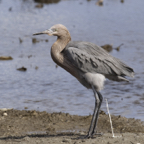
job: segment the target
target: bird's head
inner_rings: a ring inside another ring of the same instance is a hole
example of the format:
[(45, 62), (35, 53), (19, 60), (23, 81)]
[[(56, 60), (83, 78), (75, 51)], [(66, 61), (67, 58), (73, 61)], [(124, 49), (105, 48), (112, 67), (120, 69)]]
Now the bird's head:
[(50, 36), (66, 37), (70, 36), (70, 34), (66, 27), (64, 25), (60, 24), (57, 24), (53, 26), (49, 29), (38, 33), (32, 34), (34, 35), (47, 34)]

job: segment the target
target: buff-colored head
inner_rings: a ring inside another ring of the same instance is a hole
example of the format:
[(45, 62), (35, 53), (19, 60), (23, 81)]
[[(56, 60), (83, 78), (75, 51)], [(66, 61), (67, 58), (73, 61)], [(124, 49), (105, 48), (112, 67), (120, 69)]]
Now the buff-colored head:
[(71, 35), (70, 34), (66, 27), (64, 25), (60, 24), (57, 24), (53, 26), (49, 29), (42, 32), (33, 34), (34, 35), (47, 34), (50, 36), (66, 37)]

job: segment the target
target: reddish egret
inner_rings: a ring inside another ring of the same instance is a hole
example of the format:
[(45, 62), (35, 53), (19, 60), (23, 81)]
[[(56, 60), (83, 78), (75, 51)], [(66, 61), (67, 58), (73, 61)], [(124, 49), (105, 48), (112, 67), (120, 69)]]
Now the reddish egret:
[(98, 118), (99, 112), (103, 98), (100, 92), (100, 90), (102, 90), (104, 84), (105, 78), (107, 78), (114, 81), (129, 81), (124, 77), (127, 76), (133, 77), (134, 73), (133, 69), (128, 66), (115, 57), (113, 57), (100, 47), (92, 43), (87, 42), (75, 41), (71, 41), (71, 37), (69, 32), (65, 26), (61, 24), (58, 24), (53, 26), (49, 29), (39, 33), (35, 33), (34, 35), (45, 34), (47, 34), (51, 36), (57, 36), (57, 41), (52, 45), (51, 50), (51, 56), (54, 62), (61, 67), (67, 71), (72, 75), (84, 86), (89, 89), (92, 89), (94, 93), (95, 101), (95, 106), (93, 115), (90, 127), (87, 135), (86, 138), (89, 138), (96, 134), (96, 129)]

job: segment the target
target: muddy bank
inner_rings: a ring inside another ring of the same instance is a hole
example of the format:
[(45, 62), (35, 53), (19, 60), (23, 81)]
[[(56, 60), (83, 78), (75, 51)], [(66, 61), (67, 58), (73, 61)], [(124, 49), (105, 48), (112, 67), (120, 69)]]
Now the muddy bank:
[[(104, 135), (100, 137), (96, 137), (96, 139), (83, 140), (83, 142), (81, 139), (77, 140), (74, 138), (80, 137), (86, 135), (87, 132), (91, 121), (92, 115), (86, 116), (71, 115), (67, 113), (52, 113), (33, 111), (28, 111), (22, 110), (24, 111), (16, 110), (8, 110), (6, 111), (0, 111), (0, 141), (7, 142), (16, 142), (14, 141), (24, 142), (28, 141), (28, 142), (32, 143), (36, 141), (40, 142), (40, 141), (53, 143), (53, 142), (57, 143), (59, 141), (63, 143), (90, 143), (90, 141), (95, 142), (100, 139), (101, 143), (105, 143), (113, 141), (117, 141), (117, 138), (111, 138), (111, 130), (108, 115), (107, 115), (103, 112), (100, 113), (98, 124), (98, 132), (103, 133), (104, 133)], [(144, 127), (143, 123), (139, 120), (132, 119), (128, 119), (124, 117), (118, 116), (112, 116), (112, 120), (115, 134), (121, 136), (118, 141), (122, 141), (130, 139), (131, 142), (140, 142), (144, 141)]]

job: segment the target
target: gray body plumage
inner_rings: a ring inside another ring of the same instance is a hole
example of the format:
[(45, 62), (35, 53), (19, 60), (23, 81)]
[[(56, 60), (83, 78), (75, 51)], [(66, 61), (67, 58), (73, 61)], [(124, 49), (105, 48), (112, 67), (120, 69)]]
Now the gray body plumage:
[(118, 59), (114, 57), (113, 57), (100, 47), (92, 43), (87, 42), (71, 41), (70, 41), (62, 52), (62, 53), (64, 56), (79, 73), (81, 78), (78, 79), (82, 84), (88, 88), (90, 88), (88, 83), (87, 85), (86, 82), (84, 75), (85, 73), (100, 74), (101, 74), (107, 78), (114, 81), (129, 81), (124, 77), (127, 76), (133, 77), (133, 69), (128, 66), (122, 62)]

